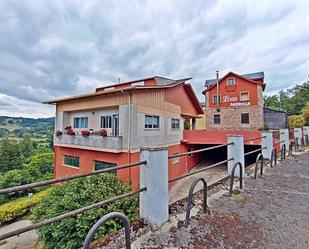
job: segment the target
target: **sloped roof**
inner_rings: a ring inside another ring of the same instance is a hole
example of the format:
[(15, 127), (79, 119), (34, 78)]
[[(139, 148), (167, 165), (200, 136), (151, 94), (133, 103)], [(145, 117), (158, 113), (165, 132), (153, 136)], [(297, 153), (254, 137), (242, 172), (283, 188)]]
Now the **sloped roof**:
[[(264, 79), (264, 72), (254, 72), (256, 73), (252, 73), (240, 75), (238, 76), (241, 76), (247, 79), (253, 80)], [(214, 84), (216, 84), (216, 79), (209, 79), (205, 81), (205, 87), (210, 86)], [(234, 73), (232, 72), (230, 72), (223, 77), (219, 79), (219, 81), (224, 78), (224, 77), (230, 73)]]

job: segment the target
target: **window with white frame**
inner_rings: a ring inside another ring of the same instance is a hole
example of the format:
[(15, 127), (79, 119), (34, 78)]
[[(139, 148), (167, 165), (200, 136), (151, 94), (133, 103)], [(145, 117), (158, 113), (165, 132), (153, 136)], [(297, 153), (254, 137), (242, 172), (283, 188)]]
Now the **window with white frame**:
[(101, 116), (101, 128), (112, 128), (112, 116)]
[(179, 130), (180, 128), (180, 119), (178, 119), (172, 118), (171, 121), (171, 129), (177, 130), (175, 129)]
[(249, 101), (249, 92), (241, 92), (240, 95), (240, 101)]
[(88, 117), (75, 117), (74, 120), (74, 128), (88, 128)]
[(216, 104), (221, 102), (221, 100), (220, 95), (213, 95), (213, 103), (215, 103)]
[(147, 115), (145, 115), (145, 128), (148, 129), (159, 129), (159, 116)]
[(235, 83), (235, 78), (233, 77), (229, 77), (231, 78), (227, 78), (227, 85), (234, 85)]
[[(172, 163), (175, 164), (176, 164), (180, 161), (180, 157), (178, 155), (177, 157), (173, 157), (172, 159)], [(173, 156), (175, 156), (179, 154), (180, 153), (174, 153)]]

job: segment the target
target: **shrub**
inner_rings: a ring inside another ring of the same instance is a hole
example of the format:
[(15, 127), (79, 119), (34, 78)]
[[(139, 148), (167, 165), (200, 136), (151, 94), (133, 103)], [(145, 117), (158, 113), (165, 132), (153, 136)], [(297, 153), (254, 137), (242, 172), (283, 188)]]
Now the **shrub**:
[(53, 173), (54, 154), (52, 153), (42, 153), (31, 157), (31, 159), (29, 163), (26, 167), (26, 168), (33, 177), (37, 180), (47, 179), (45, 177), (47, 173)]
[[(37, 222), (77, 209), (81, 208), (94, 203), (131, 191), (131, 186), (127, 184), (122, 184), (116, 176), (104, 174), (103, 175), (93, 176), (68, 182), (64, 185), (55, 188), (33, 209), (34, 221)], [(138, 195), (133, 197), (122, 199), (100, 208), (93, 209), (72, 218), (68, 218), (53, 224), (42, 227), (38, 230), (41, 241), (44, 243), (44, 248), (48, 249), (57, 248), (75, 249), (81, 247), (86, 235), (91, 227), (99, 218), (108, 213), (114, 211), (118, 211), (124, 213), (131, 221), (137, 219), (138, 215)], [(113, 220), (110, 220), (98, 230), (95, 239), (121, 227), (119, 223)]]
[(26, 197), (22, 197), (12, 201), (6, 203), (2, 205), (0, 205), (0, 225), (5, 224), (3, 223), (9, 222), (16, 219), (21, 217), (28, 213), (30, 210), (30, 208), (42, 200), (51, 190), (51, 188), (48, 189), (33, 195), (32, 198)]
[(289, 116), (289, 127), (292, 128), (299, 128), (304, 126), (305, 124), (305, 120), (303, 115), (291, 115), (293, 116)]

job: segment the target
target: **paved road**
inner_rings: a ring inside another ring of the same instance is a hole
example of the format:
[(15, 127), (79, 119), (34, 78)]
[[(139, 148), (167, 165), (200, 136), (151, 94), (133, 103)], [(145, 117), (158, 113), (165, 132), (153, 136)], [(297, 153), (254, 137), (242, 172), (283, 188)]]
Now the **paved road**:
[[(306, 249), (309, 248), (309, 152), (290, 159), (275, 167), (271, 168), (267, 168), (264, 177), (255, 180), (248, 176), (245, 180), (245, 188), (243, 192), (232, 197), (224, 196), (218, 197), (218, 194), (225, 191), (226, 186), (222, 188), (219, 192), (213, 195), (210, 202), (211, 214), (207, 215), (200, 212), (201, 208), (201, 202), (197, 197), (195, 207), (192, 213), (198, 213), (191, 219), (189, 228), (184, 228), (183, 223), (184, 216), (181, 212), (171, 217), (170, 222), (161, 227), (157, 232), (149, 232), (133, 243), (133, 248), (235, 248), (239, 249), (244, 248)], [(184, 210), (182, 206), (178, 210)]]
[[(4, 243), (0, 245), (0, 249), (32, 249), (34, 248), (37, 241), (38, 237), (37, 233), (34, 231), (30, 231), (25, 233), (18, 236), (15, 236), (11, 238), (5, 240), (1, 242)], [(16, 229), (22, 227), (32, 224), (30, 220), (20, 220), (0, 228), (0, 234), (2, 234)]]

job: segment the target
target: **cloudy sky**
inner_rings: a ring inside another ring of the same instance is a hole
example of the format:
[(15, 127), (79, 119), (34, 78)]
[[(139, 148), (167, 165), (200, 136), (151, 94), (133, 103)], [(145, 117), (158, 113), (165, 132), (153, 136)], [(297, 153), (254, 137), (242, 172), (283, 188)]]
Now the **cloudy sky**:
[(158, 75), (174, 78), (192, 76), (192, 83), (198, 95), (202, 99), (201, 93), (205, 79), (214, 77), (217, 69), (221, 75), (231, 70), (242, 74), (258, 71), (265, 71), (267, 86), (266, 94), (270, 94), (308, 80), (309, 68), (309, 0), (278, 1), (206, 0), (170, 0), (142, 1), (128, 0), (46, 1), (40, 0), (36, 1), (2, 0), (0, 4), (1, 13), (0, 18), (0, 115), (36, 117), (53, 116), (54, 108), (39, 103), (46, 100), (93, 91), (95, 87), (117, 82), (119, 77), (124, 81), (147, 76)]

